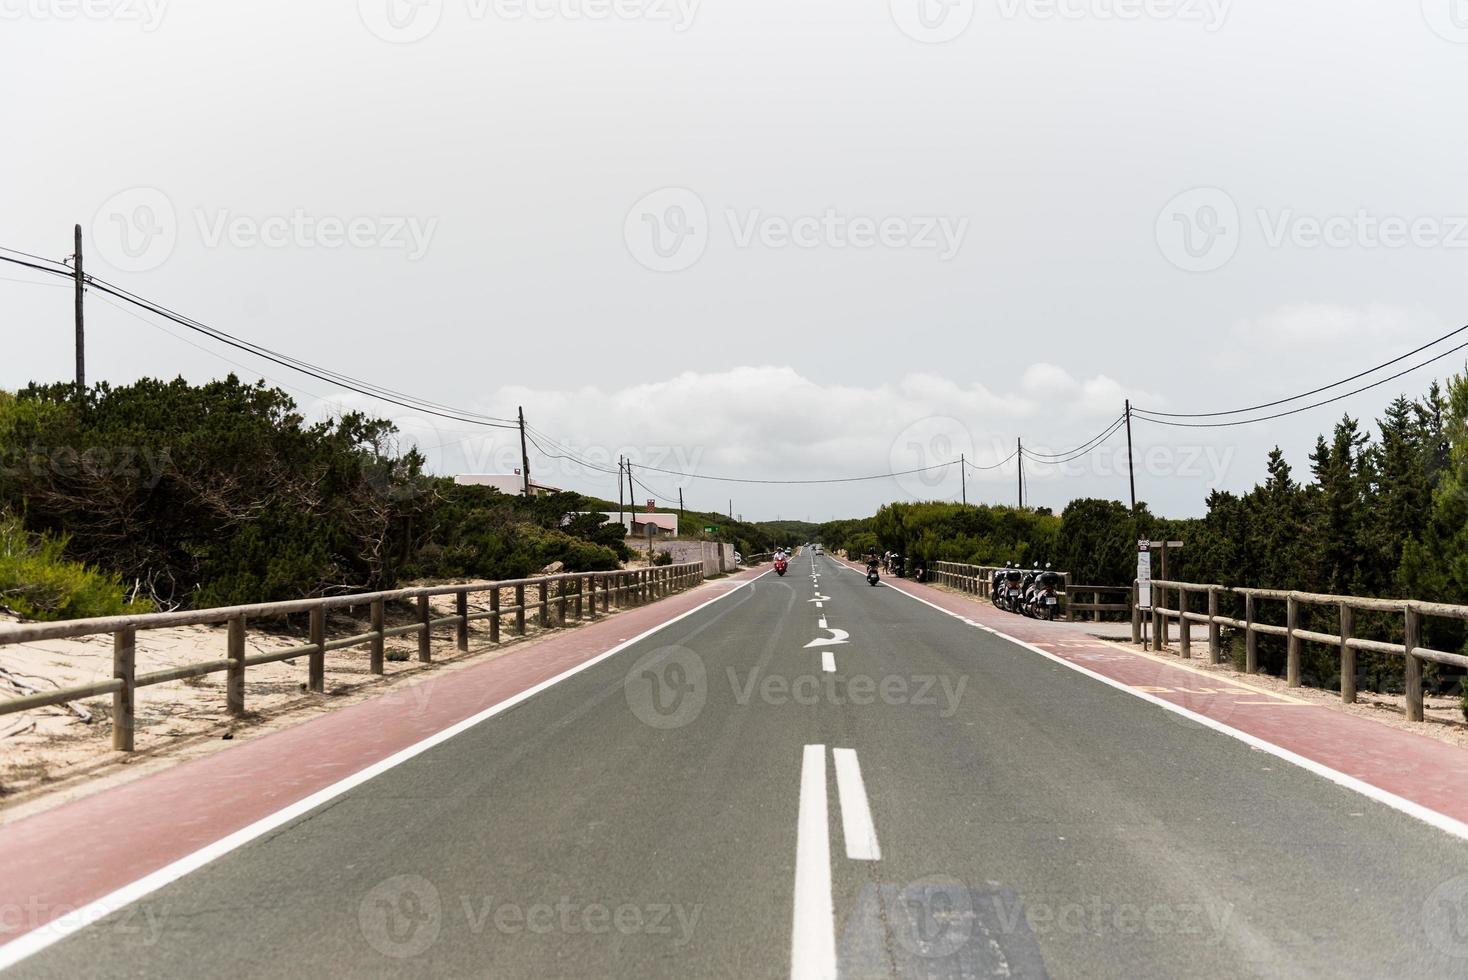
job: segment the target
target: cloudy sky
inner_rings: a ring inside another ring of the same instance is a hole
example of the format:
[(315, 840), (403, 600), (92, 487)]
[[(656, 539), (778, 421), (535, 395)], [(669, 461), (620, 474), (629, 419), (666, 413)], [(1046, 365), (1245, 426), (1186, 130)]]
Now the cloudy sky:
[[(631, 455), (657, 495), (752, 518), (857, 516), (890, 499), (959, 497), (958, 470), (828, 485), (727, 484), (706, 477), (793, 480), (867, 476), (934, 465), (960, 455), (989, 467), (1024, 445), (1051, 455), (1088, 442), (1120, 416), (1125, 398), (1155, 411), (1206, 412), (1265, 402), (1353, 374), (1468, 323), (1461, 291), (1468, 254), (1468, 138), (1459, 103), (1468, 86), (1468, 5), (1458, 0), (824, 0), (344, 0), (223, 6), (201, 0), (0, 0), (0, 69), (6, 82), (0, 245), (62, 259), (82, 223), (90, 272), (208, 323), (310, 362), (449, 405), (503, 418), (523, 405), (545, 448), (589, 462), (532, 457), (543, 481), (611, 495), (617, 455)], [(1210, 487), (1246, 490), (1261, 478), (1265, 451), (1278, 442), (1303, 472), (1314, 436), (1346, 411), (1371, 419), (1396, 392), (1420, 393), (1434, 374), (1462, 368), (1462, 353), (1383, 388), (1279, 422), (1216, 431), (1135, 425), (1138, 495), (1164, 514), (1196, 515)], [(264, 376), (289, 388), (315, 413), (372, 404), (91, 295), (88, 309), (90, 378)], [(0, 388), (70, 377), (72, 297), (64, 284), (12, 267), (0, 268)], [(504, 470), (519, 453), (513, 435), (377, 404), (445, 472)], [(1028, 464), (1030, 502), (1059, 508), (1075, 495), (1126, 496), (1124, 432), (1092, 455), (1058, 468)], [(1013, 463), (969, 474), (970, 500), (1014, 501)]]

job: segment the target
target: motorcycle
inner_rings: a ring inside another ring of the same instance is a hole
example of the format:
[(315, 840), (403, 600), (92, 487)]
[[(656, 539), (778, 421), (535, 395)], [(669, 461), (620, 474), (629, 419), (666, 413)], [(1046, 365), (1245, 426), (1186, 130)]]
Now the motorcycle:
[(774, 568), (778, 576), (785, 576), (787, 569), (787, 561), (783, 558), (777, 558), (774, 562)]
[(1058, 611), (1058, 589), (1062, 582), (1062, 576), (1047, 566), (1038, 576), (1036, 581), (1033, 617), (1053, 622)]
[(1002, 569), (994, 569), (990, 584), (990, 594), (991, 600), (996, 607), (1002, 607), (1004, 595), (1004, 587), (1008, 566)]
[(1005, 580), (1001, 588), (1002, 600), (999, 604), (1002, 609), (1012, 612), (1018, 612), (1023, 596), (1022, 585), (1024, 574), (1020, 568), (1010, 568), (1005, 573)]
[(874, 562), (868, 565), (866, 579), (869, 585), (874, 587), (878, 585), (880, 579), (877, 564)]

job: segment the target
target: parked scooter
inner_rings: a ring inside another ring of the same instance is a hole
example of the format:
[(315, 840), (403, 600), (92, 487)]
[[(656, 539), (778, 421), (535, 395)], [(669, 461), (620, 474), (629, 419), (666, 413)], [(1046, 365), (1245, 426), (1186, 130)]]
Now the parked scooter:
[(995, 569), (991, 578), (990, 591), (991, 600), (996, 607), (1002, 607), (1005, 591), (1006, 574), (1010, 563), (1006, 563), (1005, 567), (1001, 569)]
[(1019, 612), (1023, 597), (1023, 587), (1024, 571), (1016, 567), (1011, 567), (1005, 573), (1005, 580), (1002, 587), (1003, 599), (999, 606), (1009, 612)]
[(1059, 606), (1058, 590), (1062, 582), (1062, 576), (1052, 570), (1048, 562), (1044, 569), (1037, 574), (1032, 590), (1032, 598), (1027, 611), (1032, 617), (1051, 621), (1055, 619)]
[(874, 587), (878, 585), (880, 578), (878, 570), (878, 564), (875, 560), (868, 563), (866, 579), (869, 585)]

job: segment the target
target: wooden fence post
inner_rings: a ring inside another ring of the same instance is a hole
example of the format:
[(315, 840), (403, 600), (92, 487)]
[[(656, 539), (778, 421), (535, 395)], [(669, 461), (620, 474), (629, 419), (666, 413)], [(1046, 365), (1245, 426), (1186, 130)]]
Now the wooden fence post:
[(371, 622), (371, 627), (374, 634), (370, 647), (370, 672), (375, 675), (383, 675), (385, 667), (385, 601), (381, 599), (372, 601), (370, 610)]
[(428, 595), (418, 596), (418, 610), (421, 627), (418, 632), (418, 661), (426, 663), (431, 661), (431, 630), (429, 624), (431, 620), (431, 609)]
[(460, 591), (455, 594), (455, 604), (458, 621), (456, 625), (456, 646), (459, 651), (468, 651), (468, 626), (467, 591)]
[(1254, 596), (1246, 593), (1245, 603), (1246, 661), (1245, 670), (1246, 674), (1258, 674), (1258, 635), (1254, 628), (1255, 611), (1254, 604)]
[(1301, 640), (1296, 634), (1299, 616), (1299, 601), (1292, 592), (1287, 601), (1287, 688), (1297, 688), (1301, 686)]
[(610, 614), (614, 582), (618, 579), (616, 574), (604, 577), (602, 581), (603, 586), (602, 593), (602, 611)]
[(1220, 627), (1216, 620), (1219, 614), (1219, 597), (1218, 590), (1214, 588), (1208, 588), (1208, 614), (1210, 618), (1208, 626), (1208, 635), (1209, 657), (1211, 664), (1219, 664), (1221, 659)]
[[(587, 575), (584, 580), (583, 591), (586, 595), (587, 603), (587, 617), (592, 620), (597, 619), (596, 577), (593, 573)], [(578, 604), (578, 614), (581, 612)]]
[(524, 636), (526, 632), (526, 595), (524, 583), (520, 583), (515, 586), (516, 623), (515, 627), (517, 635)]
[(1405, 610), (1405, 638), (1404, 636), (1406, 675), (1405, 691), (1406, 695), (1406, 716), (1409, 721), (1420, 722), (1424, 720), (1422, 662), (1415, 655), (1415, 650), (1422, 645), (1421, 615), (1414, 605), (1408, 603)]
[(1340, 652), (1341, 658), (1341, 677), (1340, 690), (1343, 703), (1351, 704), (1357, 701), (1356, 676), (1356, 651), (1348, 644), (1354, 633), (1354, 610), (1349, 604), (1342, 602), (1339, 607), (1339, 615), (1341, 642)]
[(563, 578), (555, 582), (557, 599), (556, 606), (556, 625), (563, 628), (566, 622), (567, 604), (568, 600), (567, 593), (568, 580)]
[(1178, 588), (1178, 615), (1180, 656), (1185, 659), (1191, 658), (1191, 625), (1186, 616), (1189, 610), (1189, 595), (1186, 589)]
[(497, 583), (490, 591), (490, 607), (491, 615), (489, 619), (490, 643), (499, 645), (501, 625), (500, 617), (501, 599), (501, 591)]
[(227, 710), (230, 715), (237, 716), (243, 715), (245, 711), (245, 656), (246, 620), (242, 614), (231, 618), (228, 623), (227, 646), (227, 656), (230, 662), (226, 677), (226, 688)]
[(310, 608), (309, 619), (310, 642), (314, 647), (308, 656), (308, 688), (311, 692), (324, 693), (325, 629), (325, 606), (317, 605)]
[(537, 584), (537, 594), (538, 604), (537, 613), (538, 627), (543, 630), (549, 627), (549, 620), (548, 583), (542, 578)]
[(113, 633), (113, 677), (122, 681), (122, 687), (113, 693), (113, 712), (112, 748), (117, 751), (132, 752), (134, 747), (135, 713), (135, 679), (136, 633), (134, 629), (124, 629)]

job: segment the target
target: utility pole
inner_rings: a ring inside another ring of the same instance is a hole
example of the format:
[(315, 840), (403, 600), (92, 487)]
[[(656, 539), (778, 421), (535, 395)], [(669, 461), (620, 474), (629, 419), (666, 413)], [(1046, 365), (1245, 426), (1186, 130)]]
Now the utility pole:
[(78, 401), (84, 400), (85, 394), (84, 302), (84, 286), (82, 229), (80, 224), (75, 224), (74, 229), (75, 328), (76, 383)]
[(522, 452), (523, 493), (527, 498), (531, 496), (530, 465), (529, 467), (525, 419), (522, 405), (520, 406), (518, 415), (521, 446)]
[(629, 511), (635, 514), (636, 510), (635, 502), (636, 498), (636, 494), (633, 481), (632, 470), (633, 465), (629, 457), (626, 461), (626, 469)]
[(623, 500), (623, 492), (624, 488), (622, 478), (624, 470), (624, 457), (619, 455), (618, 470), (618, 485), (619, 507), (619, 522), (624, 521)]
[(963, 505), (967, 507), (966, 484), (966, 455), (962, 454), (960, 459), (961, 467), (960, 471), (961, 475), (961, 497)]
[(1127, 398), (1125, 406), (1125, 413), (1127, 437), (1128, 461), (1130, 488), (1131, 509), (1135, 514), (1136, 508), (1135, 475), (1134, 470), (1130, 402)]
[(733, 516), (732, 497), (729, 502), (729, 518), (732, 522), (734, 514)]
[(683, 489), (680, 485), (678, 492), (679, 496), (679, 509), (680, 523), (684, 514), (684, 508)]
[(1024, 497), (1023, 464), (1024, 460), (1022, 442), (1022, 437), (1017, 439), (1017, 451), (1016, 458), (1018, 462), (1018, 497), (1020, 510), (1024, 508)]

